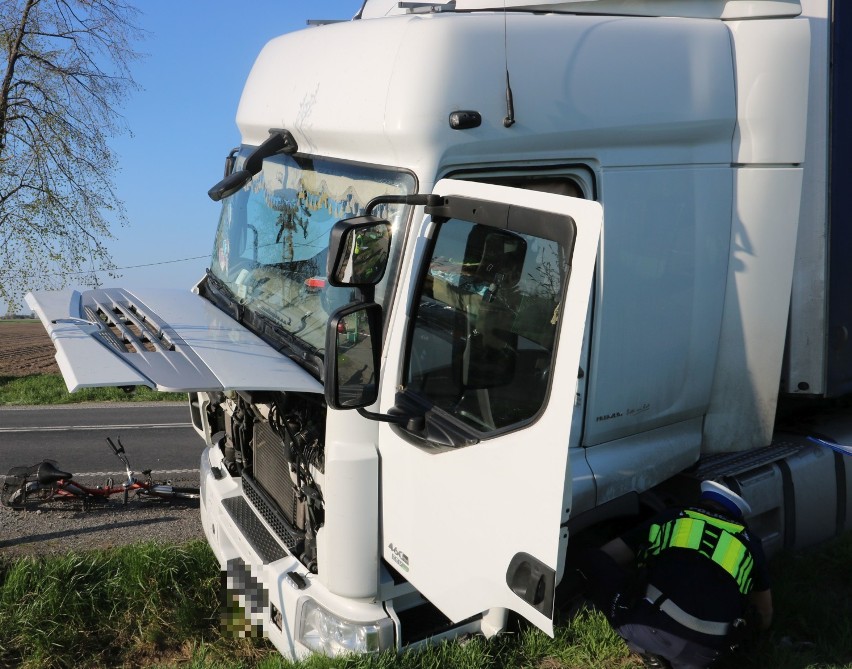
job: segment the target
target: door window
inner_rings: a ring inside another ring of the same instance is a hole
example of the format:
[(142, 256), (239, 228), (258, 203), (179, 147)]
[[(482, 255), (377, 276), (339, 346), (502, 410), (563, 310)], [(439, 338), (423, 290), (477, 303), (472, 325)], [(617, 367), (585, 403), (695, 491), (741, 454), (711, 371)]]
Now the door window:
[(439, 410), (481, 433), (507, 429), (530, 421), (542, 410), (547, 396), (559, 322), (563, 291), (567, 282), (573, 230), (565, 230), (565, 217), (555, 230), (538, 220), (531, 230), (524, 230), (524, 215), (514, 215), (515, 224), (508, 228), (451, 218), (439, 226), (434, 239), (414, 317), (404, 389), (419, 396)]

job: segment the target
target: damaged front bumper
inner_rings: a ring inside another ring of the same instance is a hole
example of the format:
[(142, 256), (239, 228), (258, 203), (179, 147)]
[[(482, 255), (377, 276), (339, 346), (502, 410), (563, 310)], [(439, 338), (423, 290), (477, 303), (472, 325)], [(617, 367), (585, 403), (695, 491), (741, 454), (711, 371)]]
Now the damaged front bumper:
[(205, 448), (201, 460), (202, 507), (201, 514), (204, 532), (222, 568), (225, 599), (223, 610), (223, 628), (242, 636), (264, 634), (283, 655), (298, 659), (317, 651), (331, 656), (343, 653), (364, 653), (377, 652), (396, 647), (395, 623), (381, 602), (352, 600), (333, 594), (289, 552), (260, 513), (245, 497), (241, 480), (228, 475), (218, 447)]

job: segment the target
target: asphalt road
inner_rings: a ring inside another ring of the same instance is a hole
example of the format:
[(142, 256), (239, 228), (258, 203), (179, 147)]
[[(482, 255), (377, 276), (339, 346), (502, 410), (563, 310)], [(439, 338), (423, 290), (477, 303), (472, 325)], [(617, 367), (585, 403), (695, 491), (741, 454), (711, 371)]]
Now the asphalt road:
[(170, 474), (196, 472), (204, 443), (191, 426), (188, 406), (184, 404), (160, 403), (141, 404), (126, 403), (94, 405), (65, 405), (38, 407), (0, 407), (0, 478), (12, 467), (37, 463), (45, 459), (55, 460), (61, 468), (76, 474), (123, 473), (123, 466), (107, 445), (105, 437), (121, 437), (132, 468), (137, 473), (145, 469), (152, 469), (155, 477), (171, 478)]

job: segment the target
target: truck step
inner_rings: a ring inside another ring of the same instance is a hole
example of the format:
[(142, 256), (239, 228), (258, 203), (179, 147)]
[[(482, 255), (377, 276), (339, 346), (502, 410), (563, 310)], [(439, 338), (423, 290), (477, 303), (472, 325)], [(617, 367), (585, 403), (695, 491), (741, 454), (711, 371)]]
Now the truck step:
[(795, 454), (806, 447), (806, 442), (802, 440), (797, 442), (795, 437), (787, 435), (780, 435), (768, 446), (750, 451), (716, 454), (702, 458), (695, 467), (685, 473), (691, 477), (701, 480), (714, 480), (724, 476), (735, 476), (778, 461)]

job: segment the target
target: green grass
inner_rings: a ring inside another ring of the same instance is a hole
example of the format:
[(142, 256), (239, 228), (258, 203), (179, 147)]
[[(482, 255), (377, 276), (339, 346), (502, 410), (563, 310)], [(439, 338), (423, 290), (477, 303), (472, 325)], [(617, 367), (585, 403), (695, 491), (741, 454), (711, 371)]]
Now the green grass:
[[(317, 656), (297, 665), (282, 659), (266, 641), (223, 639), (218, 630), (218, 566), (209, 548), (202, 541), (181, 545), (143, 544), (111, 550), (38, 559), (4, 560), (0, 556), (0, 667), (12, 666), (30, 669), (115, 666), (202, 669), (429, 669), (638, 669), (642, 662), (629, 654), (599, 613), (583, 610), (574, 618), (558, 621), (555, 640), (529, 627), (488, 641), (478, 637), (459, 642), (446, 643), (402, 655), (356, 656), (331, 659)], [(782, 556), (771, 563), (776, 619), (772, 631), (751, 648), (727, 661), (720, 669), (851, 669), (852, 657), (852, 532), (812, 551)]]
[(40, 667), (107, 666), (136, 655), (145, 656), (162, 652), (185, 640), (202, 641), (211, 634), (212, 620), (217, 606), (218, 566), (209, 548), (201, 541), (179, 546), (151, 543), (87, 553), (74, 553), (48, 558), (29, 558), (0, 563), (0, 666)]
[(775, 620), (771, 636), (755, 649), (760, 653), (761, 661), (729, 666), (782, 669), (797, 669), (801, 667), (852, 667), (852, 533), (848, 532), (843, 536), (819, 548), (797, 553), (782, 554), (771, 564), (775, 605)]
[(118, 388), (86, 388), (70, 394), (61, 376), (57, 374), (37, 374), (22, 377), (0, 376), (0, 405), (40, 405), (67, 404), (89, 402), (110, 402), (133, 401), (141, 402), (158, 401), (186, 401), (186, 395), (182, 393), (164, 393), (152, 390), (144, 386), (138, 386), (127, 392)]

